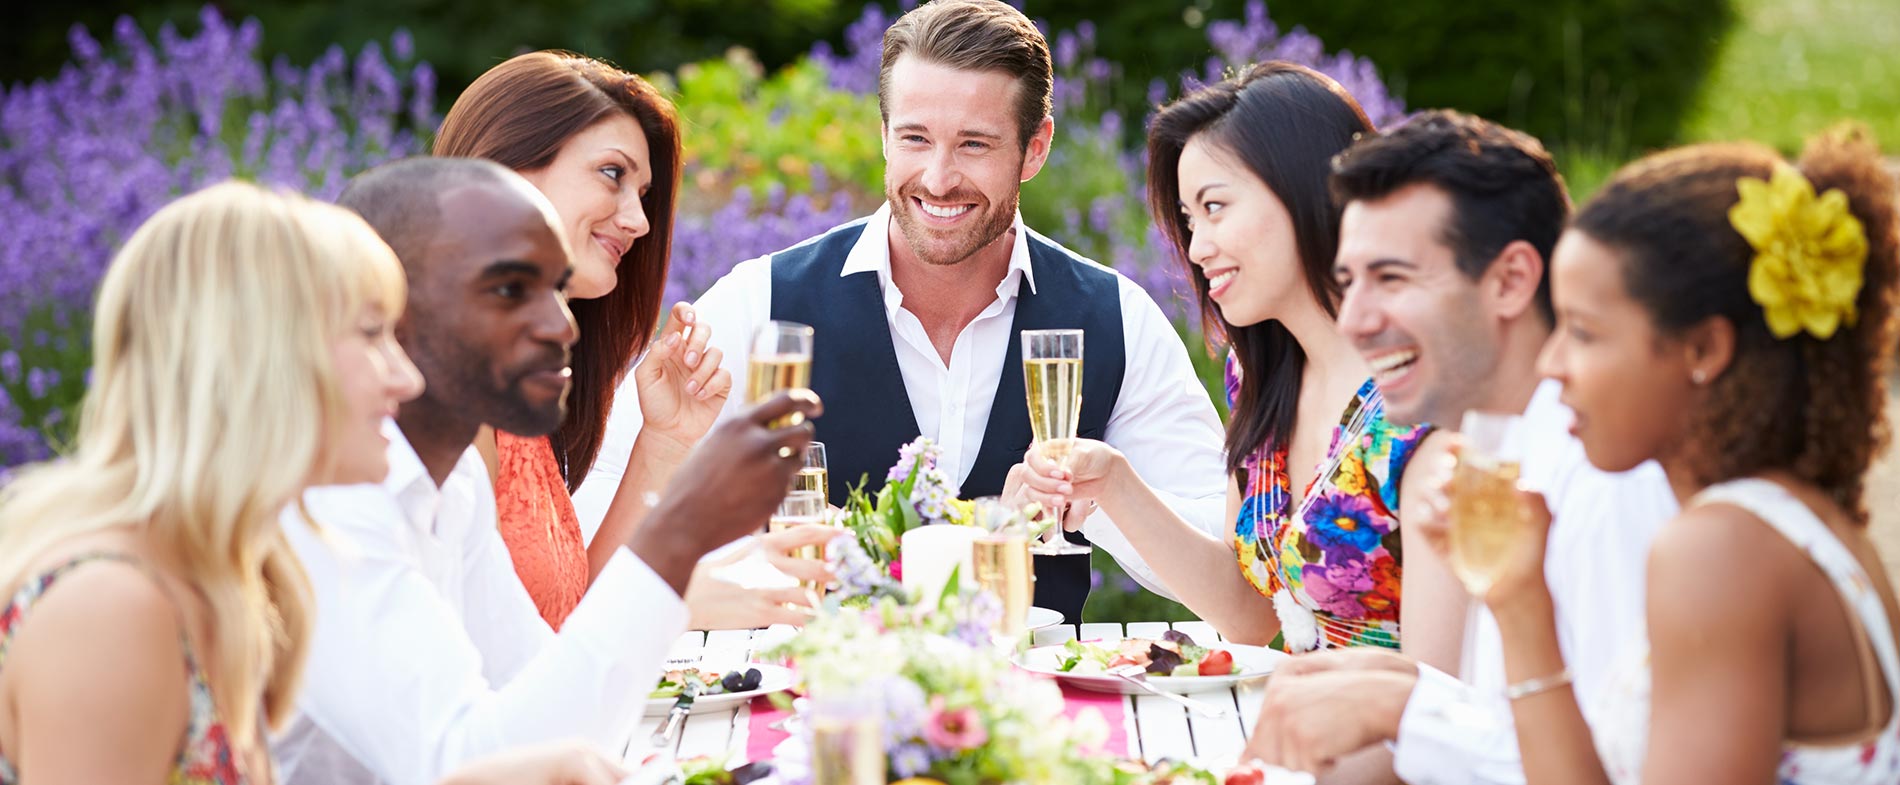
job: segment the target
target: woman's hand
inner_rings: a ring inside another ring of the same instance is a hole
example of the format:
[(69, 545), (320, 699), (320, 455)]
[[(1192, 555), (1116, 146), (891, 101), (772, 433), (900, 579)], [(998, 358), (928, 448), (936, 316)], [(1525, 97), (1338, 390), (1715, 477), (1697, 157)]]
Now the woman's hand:
[(756, 552), (781, 573), (792, 579), (825, 584), (834, 578), (824, 561), (799, 558), (794, 552), (801, 547), (822, 546), (842, 533), (837, 527), (809, 525), (795, 527), (759, 536), (749, 543), (718, 559), (703, 561), (696, 567), (685, 596), (689, 611), (691, 629), (750, 629), (779, 624), (799, 625), (810, 617), (816, 595), (802, 586), (748, 587), (719, 574)]
[(1078, 530), (1097, 500), (1101, 497), (1113, 479), (1122, 476), (1128, 464), (1122, 453), (1105, 443), (1090, 439), (1066, 440), (1068, 448), (1066, 459), (1060, 462), (1051, 456), (1047, 445), (1033, 446), (1022, 462), (1010, 470), (1002, 496), (1008, 503), (1018, 506), (1032, 502), (1039, 503), (1046, 510), (1059, 510), (1069, 505), (1063, 520), (1065, 530)]
[(722, 351), (709, 345), (711, 327), (697, 322), (697, 313), (683, 301), (674, 305), (670, 318), (644, 359), (634, 370), (640, 408), (644, 421), (642, 433), (661, 435), (689, 448), (708, 432), (724, 406), (732, 387), (731, 373), (721, 368)]
[(1545, 554), (1552, 518), (1545, 500), (1541, 494), (1519, 490), (1517, 494), (1524, 513), (1518, 522), (1519, 530), (1510, 547), (1510, 552), (1500, 567), (1483, 599), (1496, 615), (1502, 616), (1513, 611), (1529, 608), (1549, 608), (1550, 600), (1544, 573)]

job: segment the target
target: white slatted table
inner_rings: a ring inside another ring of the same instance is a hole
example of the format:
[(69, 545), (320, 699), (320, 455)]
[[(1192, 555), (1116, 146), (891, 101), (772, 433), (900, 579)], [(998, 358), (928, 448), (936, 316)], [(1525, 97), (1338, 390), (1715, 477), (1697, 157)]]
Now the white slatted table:
[[(1205, 692), (1190, 696), (1198, 700), (1220, 703), (1236, 710), (1235, 718), (1217, 720), (1190, 715), (1184, 707), (1153, 695), (1124, 696), (1123, 704), (1130, 744), (1129, 756), (1148, 761), (1191, 758), (1219, 770), (1235, 764), (1259, 713), (1265, 685), (1258, 679), (1225, 692)], [(743, 706), (735, 710), (700, 713), (687, 718), (673, 752), (680, 758), (723, 754), (736, 763), (742, 760), (749, 730), (750, 708)], [(708, 665), (741, 662), (755, 648), (765, 648), (791, 634), (790, 627), (755, 631), (688, 632), (677, 641), (669, 658), (704, 657)], [(1125, 636), (1158, 637), (1172, 626), (1202, 642), (1222, 640), (1208, 623), (1197, 621), (1172, 624), (1158, 622), (1098, 623), (1059, 626), (1035, 632), (1034, 645), (1057, 644), (1070, 639), (1119, 639)], [(664, 720), (650, 717), (641, 722), (626, 751), (629, 762), (636, 763), (650, 754), (648, 739)]]

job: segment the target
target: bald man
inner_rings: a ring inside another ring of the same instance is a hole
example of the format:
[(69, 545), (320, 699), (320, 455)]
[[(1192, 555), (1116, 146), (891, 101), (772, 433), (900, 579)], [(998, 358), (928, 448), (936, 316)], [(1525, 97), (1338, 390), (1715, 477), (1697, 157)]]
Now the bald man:
[(373, 225), (402, 260), (409, 282), (408, 309), (397, 324), (397, 338), (423, 374), (426, 390), (386, 424), (390, 473), (381, 485), (322, 488), (306, 493), (305, 504), (324, 531), (316, 534), (287, 512), (286, 531), (309, 572), (317, 601), (316, 629), (297, 719), (272, 747), (289, 783), (429, 783), (470, 759), (518, 745), (571, 737), (586, 738), (613, 754), (626, 739), (688, 615), (681, 598), (699, 556), (763, 525), (794, 474), (811, 425), (769, 430), (764, 423), (797, 410), (814, 417), (820, 409), (810, 394), (780, 396), (713, 430), (695, 449), (636, 534), (609, 561), (557, 635), (548, 629), (519, 580), (496, 528), (494, 500), (486, 468), (471, 444), (483, 424), (525, 435), (545, 435), (560, 423), (567, 386), (567, 353), (577, 334), (563, 291), (572, 268), (553, 208), (531, 184), (500, 165), (471, 159), (421, 158), (382, 166), (355, 178), (339, 200)]

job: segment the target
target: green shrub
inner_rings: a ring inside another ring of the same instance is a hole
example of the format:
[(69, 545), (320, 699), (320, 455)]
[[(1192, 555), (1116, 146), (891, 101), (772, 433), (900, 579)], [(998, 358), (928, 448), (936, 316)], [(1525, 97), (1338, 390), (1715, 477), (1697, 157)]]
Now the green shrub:
[(760, 194), (780, 186), (790, 193), (813, 192), (815, 171), (823, 171), (818, 190), (845, 189), (858, 201), (874, 205), (881, 196), (883, 169), (876, 98), (830, 88), (823, 68), (804, 59), (766, 76), (758, 60), (748, 50), (733, 48), (724, 58), (683, 65), (675, 73), (650, 76), (675, 99), (682, 119), (685, 169), (692, 181), (685, 190), (687, 197), (717, 206), (739, 186)]

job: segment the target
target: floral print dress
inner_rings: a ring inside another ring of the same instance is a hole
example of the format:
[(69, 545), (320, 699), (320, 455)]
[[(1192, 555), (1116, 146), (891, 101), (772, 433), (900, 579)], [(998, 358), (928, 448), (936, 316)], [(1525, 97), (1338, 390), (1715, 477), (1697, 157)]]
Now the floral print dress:
[[(1408, 461), (1432, 429), (1430, 425), (1398, 426), (1384, 419), (1383, 399), (1369, 378), (1346, 407), (1320, 470), (1330, 470), (1325, 477), (1315, 475), (1303, 495), (1302, 515), (1293, 510), (1287, 449), (1265, 444), (1243, 461), (1245, 481), (1233, 542), (1243, 576), (1264, 596), (1273, 597), (1281, 619), (1284, 647), (1291, 651), (1368, 645), (1396, 648), (1400, 645), (1399, 613), (1402, 564), (1398, 512), (1399, 483)], [(1239, 394), (1240, 368), (1230, 354), (1227, 364), (1227, 395), (1231, 407)]]
[[(239, 772), (226, 729), (217, 716), (211, 692), (181, 631), (190, 691), (190, 711), (185, 739), (175, 764), (167, 780), (168, 785), (240, 785), (248, 780)], [(0, 613), (0, 667), (4, 664), (12, 639), (32, 604), (61, 577), (77, 566), (97, 560), (115, 560), (138, 566), (136, 562), (122, 555), (107, 553), (90, 553), (77, 557), (26, 581)], [(12, 763), (0, 752), (0, 785), (19, 785), (20, 778)]]

